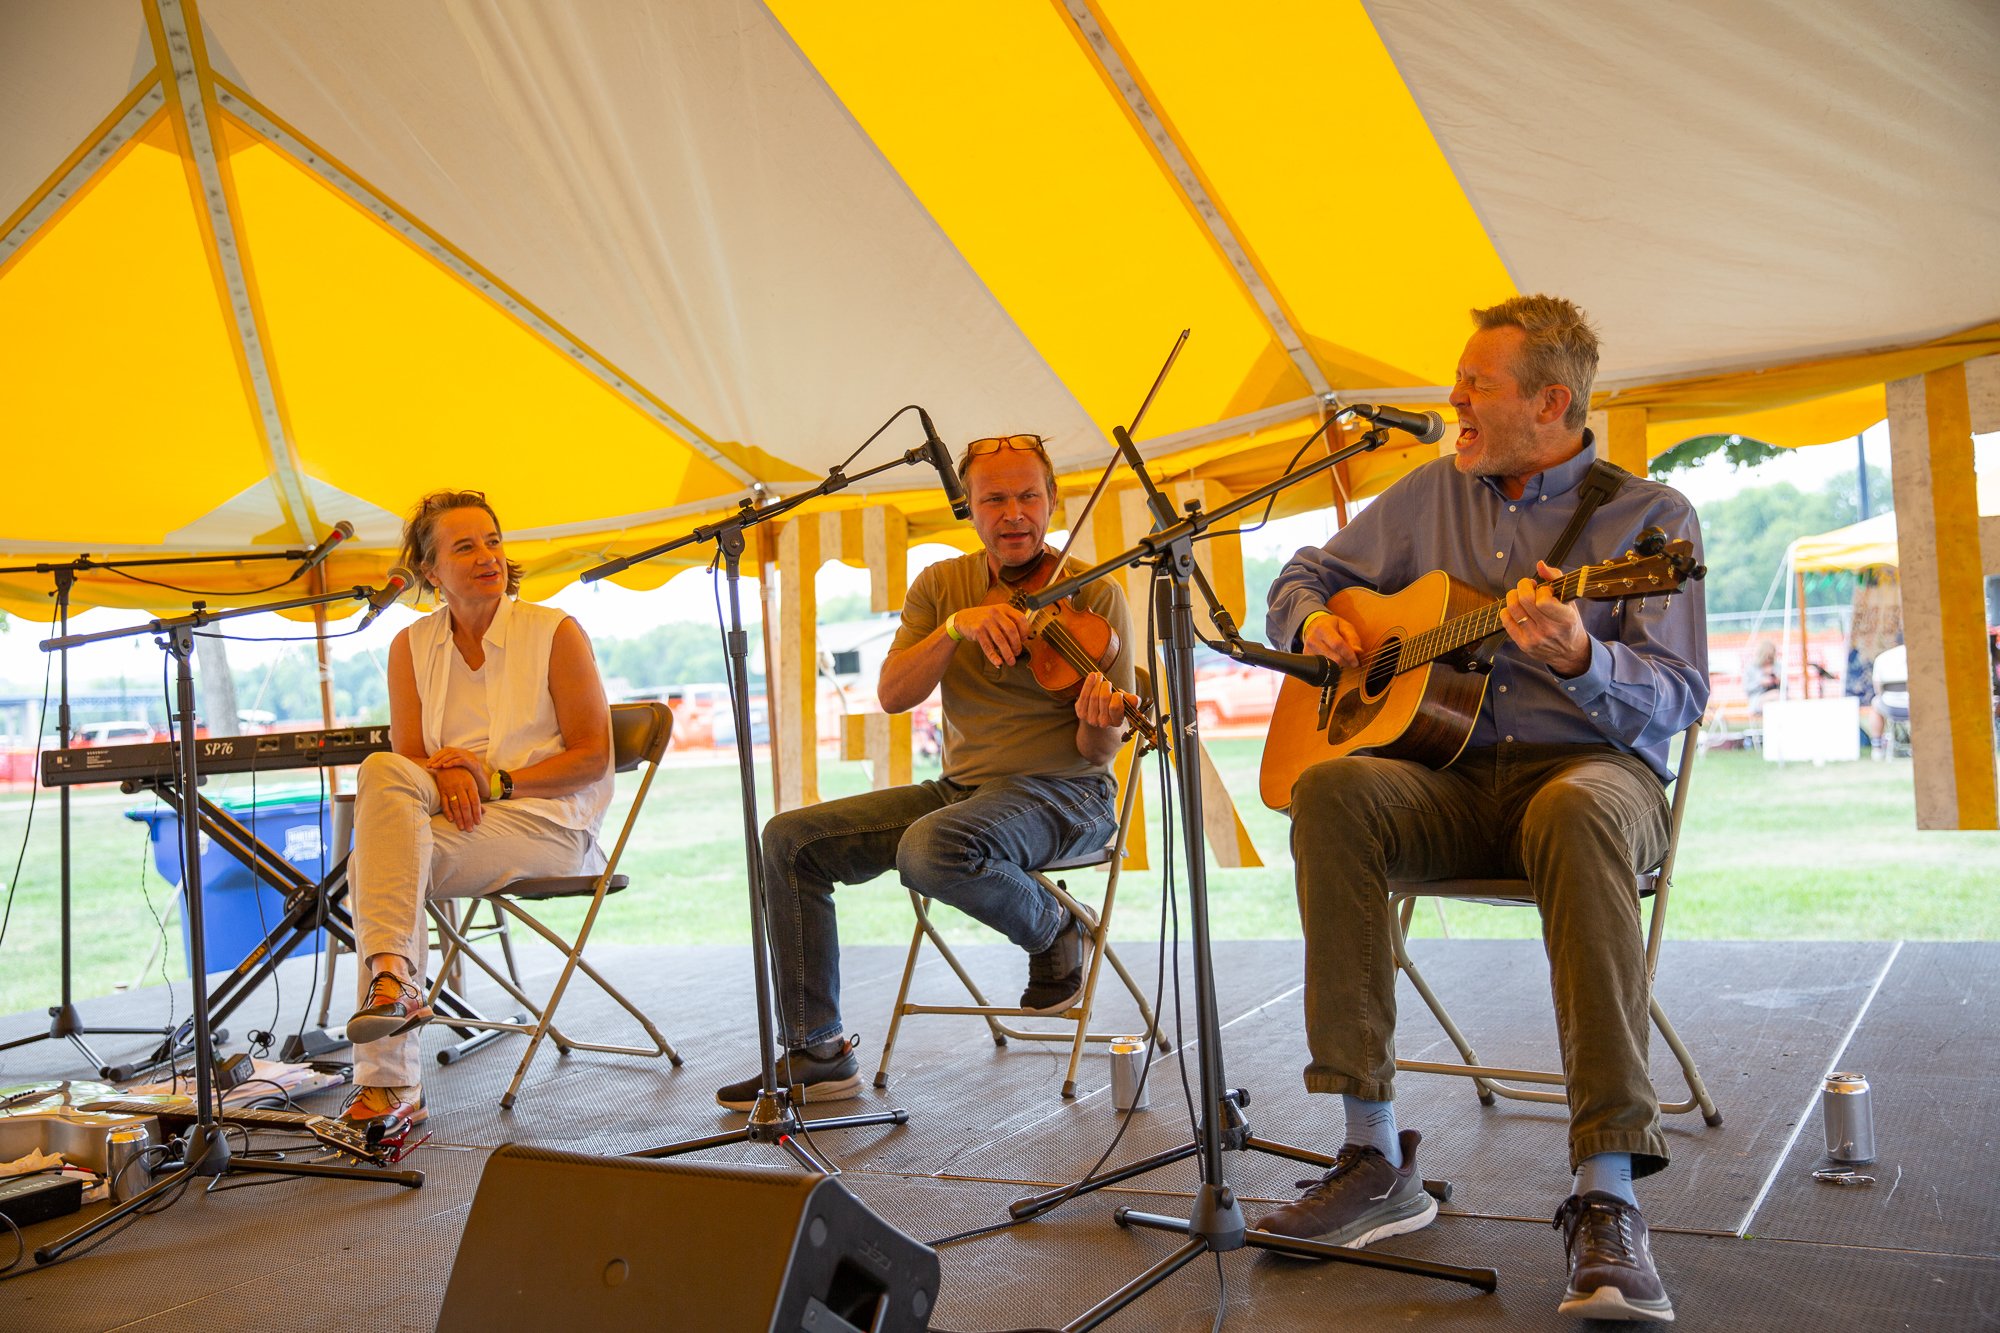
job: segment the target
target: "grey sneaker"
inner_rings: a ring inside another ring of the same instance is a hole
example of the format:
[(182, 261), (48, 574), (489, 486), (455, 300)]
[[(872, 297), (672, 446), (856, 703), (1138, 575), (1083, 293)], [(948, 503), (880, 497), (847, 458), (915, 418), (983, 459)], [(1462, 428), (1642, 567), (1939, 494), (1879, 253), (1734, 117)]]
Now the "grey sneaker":
[(1021, 996), (1020, 1007), (1034, 1012), (1056, 1014), (1069, 1009), (1077, 1000), (1083, 988), (1091, 936), (1084, 923), (1072, 917), (1048, 948), (1029, 956), (1029, 982)]
[(1404, 1165), (1392, 1168), (1377, 1147), (1346, 1144), (1320, 1180), (1299, 1182), (1301, 1198), (1266, 1215), (1254, 1229), (1299, 1239), (1314, 1239), (1338, 1246), (1360, 1249), (1375, 1241), (1421, 1229), (1437, 1217), (1437, 1201), (1425, 1191), (1414, 1161), (1421, 1134), (1405, 1129), (1398, 1135)]
[[(860, 1079), (855, 1051), (857, 1039), (850, 1037), (839, 1042), (831, 1054), (819, 1057), (810, 1049), (791, 1050), (777, 1057), (776, 1068), (778, 1080), (786, 1087), (802, 1087), (799, 1104), (852, 1099), (859, 1095)], [(719, 1089), (715, 1097), (718, 1104), (731, 1110), (748, 1111), (754, 1109), (762, 1088), (762, 1074), (760, 1070), (747, 1078)]]
[(1554, 1226), (1563, 1232), (1570, 1268), (1568, 1286), (1558, 1312), (1577, 1318), (1611, 1320), (1673, 1322), (1674, 1314), (1651, 1255), (1648, 1229), (1639, 1209), (1609, 1194), (1595, 1191), (1567, 1199), (1555, 1215)]

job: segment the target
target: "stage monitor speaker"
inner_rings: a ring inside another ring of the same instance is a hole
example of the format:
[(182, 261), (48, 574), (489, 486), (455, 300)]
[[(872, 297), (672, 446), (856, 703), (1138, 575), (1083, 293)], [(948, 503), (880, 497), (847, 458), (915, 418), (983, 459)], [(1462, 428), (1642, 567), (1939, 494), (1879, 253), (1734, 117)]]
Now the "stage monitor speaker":
[(936, 1301), (940, 1269), (936, 1253), (879, 1218), (834, 1178), (787, 1170), (588, 1155), (508, 1144), (489, 1158), (470, 1210), (438, 1321), (439, 1333), (489, 1333), (492, 1329), (700, 1330), (704, 1333), (924, 1333)]

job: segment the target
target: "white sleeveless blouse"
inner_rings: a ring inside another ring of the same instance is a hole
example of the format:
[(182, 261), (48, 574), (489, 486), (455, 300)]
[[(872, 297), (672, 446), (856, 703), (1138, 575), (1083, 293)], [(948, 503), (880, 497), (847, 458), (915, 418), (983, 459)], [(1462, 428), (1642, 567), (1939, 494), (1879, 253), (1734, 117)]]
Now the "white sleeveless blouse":
[[(453, 718), (455, 731), (464, 725), (462, 709), (469, 701), (486, 721), (485, 756), (489, 767), (518, 771), (565, 749), (550, 691), (550, 660), (554, 636), (566, 615), (555, 609), (504, 598), (483, 639), (485, 660), (480, 672), (469, 673), (452, 643), (450, 611), (444, 606), (410, 627), (414, 671), (422, 713), (422, 737), (426, 752), (433, 753), (446, 744), (446, 718)], [(565, 798), (523, 797), (510, 803), (560, 826), (598, 834), (612, 797), (613, 772), (608, 756), (603, 777)], [(483, 686), (483, 693), (466, 700), (466, 684), (455, 683), (454, 678)]]

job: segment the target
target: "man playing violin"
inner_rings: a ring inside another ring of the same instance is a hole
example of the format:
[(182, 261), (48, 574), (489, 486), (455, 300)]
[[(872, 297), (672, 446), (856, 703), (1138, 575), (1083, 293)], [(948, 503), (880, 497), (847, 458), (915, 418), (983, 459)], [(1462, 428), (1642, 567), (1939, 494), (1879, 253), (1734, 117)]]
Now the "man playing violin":
[[(1135, 674), (1129, 612), (1122, 591), (1109, 579), (1077, 591), (1072, 603), (1107, 620), (1118, 645), (1104, 669), (1084, 675), (1073, 702), (1048, 692), (1029, 668), (1030, 618), (1009, 599), (1052, 581), (1057, 556), (1043, 545), (1057, 491), (1053, 469), (1039, 436), (1017, 435), (974, 440), (958, 461), (981, 550), (924, 568), (909, 588), (899, 629), (880, 672), (877, 693), (884, 710), (903, 713), (942, 691), (943, 774), (937, 779), (784, 812), (769, 820), (763, 832), (764, 881), (784, 1050), (777, 1063), (778, 1080), (812, 1102), (853, 1098), (861, 1085), (853, 1039), (843, 1036), (834, 886), (863, 884), (893, 869), (906, 887), (954, 907), (1004, 935), (1029, 955), (1022, 1007), (1055, 1014), (1073, 1004), (1084, 982), (1090, 934), (1029, 873), (1032, 869), (1110, 844), (1115, 832), (1113, 761), (1120, 747)], [(732, 1109), (752, 1109), (762, 1077), (755, 1075), (718, 1090), (717, 1102)]]
[[(1466, 748), (1444, 768), (1361, 753), (1308, 766), (1292, 787), (1292, 840), (1305, 938), (1306, 1088), (1344, 1100), (1346, 1144), (1322, 1179), (1256, 1225), (1266, 1230), (1356, 1247), (1426, 1225), (1437, 1213), (1414, 1165), (1418, 1134), (1398, 1130), (1393, 1095), (1396, 968), (1389, 937), (1387, 881), (1499, 876), (1527, 879), (1541, 914), (1567, 1082), (1574, 1191), (1556, 1215), (1569, 1251), (1570, 1281), (1560, 1311), (1585, 1318), (1672, 1320), (1631, 1183), (1667, 1165), (1668, 1149), (1648, 1068), (1650, 986), (1634, 876), (1659, 864), (1668, 844), (1668, 742), (1702, 714), (1708, 692), (1703, 602), (1695, 582), (1676, 596), (1614, 602), (1563, 602), (1544, 583), (1559, 573), (1542, 561), (1568, 526), (1596, 457), (1586, 418), (1598, 357), (1597, 337), (1575, 305), (1559, 298), (1526, 295), (1477, 312), (1450, 398), (1459, 420), (1455, 456), (1418, 468), (1373, 501), (1323, 547), (1299, 551), (1269, 593), (1269, 642), (1357, 666), (1361, 637), (1325, 605), (1344, 587), (1394, 592), (1436, 567), (1505, 604), (1488, 686)], [(1589, 514), (1574, 546), (1576, 565), (1617, 557), (1650, 524), (1700, 547), (1698, 521), (1687, 499), (1662, 484), (1621, 475), (1621, 485)]]

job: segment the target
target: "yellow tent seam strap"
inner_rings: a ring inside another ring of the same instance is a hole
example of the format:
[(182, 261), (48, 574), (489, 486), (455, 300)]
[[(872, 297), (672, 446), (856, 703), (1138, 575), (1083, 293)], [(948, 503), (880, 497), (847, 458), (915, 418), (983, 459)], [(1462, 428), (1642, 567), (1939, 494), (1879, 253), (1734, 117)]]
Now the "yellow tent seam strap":
[(608, 390), (744, 485), (759, 480), (718, 448), (697, 427), (635, 383), (632, 379), (434, 231), (394, 203), (376, 188), (279, 119), (242, 90), (217, 77), (215, 86), (218, 103), (224, 110), (438, 266), (475, 291), (547, 345), (560, 352)]
[(235, 354), (255, 404), (276, 493), (285, 517), (300, 540), (316, 540), (317, 521), (303, 482), (303, 471), (283, 414), (249, 278), (237, 238), (237, 212), (225, 166), (211, 122), (205, 59), (193, 0), (148, 0), (147, 19), (175, 115), (176, 131), (186, 153), (195, 212), (235, 338)]
[(1299, 373), (1317, 395), (1333, 392), (1328, 377), (1310, 352), (1291, 312), (1129, 56), (1091, 0), (1058, 0), (1092, 60), (1119, 97), (1174, 186), (1208, 235)]
[(156, 70), (138, 84), (4, 224), (0, 224), (0, 269), (19, 253), (79, 195), (88, 182), (120, 156), (122, 148), (139, 138), (145, 127), (165, 105), (165, 95)]

